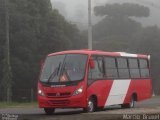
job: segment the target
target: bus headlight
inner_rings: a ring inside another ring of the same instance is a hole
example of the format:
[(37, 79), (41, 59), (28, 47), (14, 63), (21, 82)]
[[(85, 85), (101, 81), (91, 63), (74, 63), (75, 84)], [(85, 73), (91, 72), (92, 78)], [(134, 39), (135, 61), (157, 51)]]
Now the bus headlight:
[(83, 92), (83, 86), (81, 86), (81, 87), (74, 91), (73, 95), (77, 95)]
[(38, 92), (39, 95), (44, 96), (46, 95), (44, 93), (43, 90), (39, 89)]

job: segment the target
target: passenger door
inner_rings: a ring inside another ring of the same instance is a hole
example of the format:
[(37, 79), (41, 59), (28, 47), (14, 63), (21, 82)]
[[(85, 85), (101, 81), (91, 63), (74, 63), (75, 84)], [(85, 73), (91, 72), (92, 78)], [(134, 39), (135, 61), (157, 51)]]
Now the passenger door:
[(107, 85), (107, 81), (105, 80), (104, 63), (103, 56), (96, 56), (92, 57), (93, 60), (95, 65), (94, 68), (95, 69), (91, 69), (89, 66), (88, 79), (88, 84), (87, 95), (89, 99), (92, 95), (95, 95), (97, 98), (97, 102), (98, 100), (97, 106), (104, 106), (107, 95), (106, 93), (107, 91), (106, 89)]
[(93, 84), (91, 83), (97, 80), (100, 80), (104, 78), (104, 74), (103, 61), (103, 57), (95, 56), (93, 57), (92, 58), (94, 62), (94, 67), (92, 70), (89, 66), (88, 79), (88, 85)]

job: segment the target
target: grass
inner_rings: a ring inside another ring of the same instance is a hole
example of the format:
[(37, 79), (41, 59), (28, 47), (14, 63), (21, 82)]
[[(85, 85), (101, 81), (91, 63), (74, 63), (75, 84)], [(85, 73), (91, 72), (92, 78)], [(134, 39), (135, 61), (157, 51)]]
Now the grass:
[(31, 102), (29, 103), (30, 102), (26, 103), (28, 102), (25, 103), (13, 102), (7, 103), (9, 102), (0, 102), (0, 109), (3, 108), (23, 108), (34, 107), (38, 107), (38, 106), (37, 102)]

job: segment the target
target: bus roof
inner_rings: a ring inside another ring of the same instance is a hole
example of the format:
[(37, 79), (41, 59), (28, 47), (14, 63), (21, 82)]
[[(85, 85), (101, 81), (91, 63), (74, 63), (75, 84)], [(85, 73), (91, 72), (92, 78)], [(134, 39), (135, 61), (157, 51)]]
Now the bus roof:
[(71, 50), (58, 52), (52, 53), (47, 56), (51, 56), (61, 54), (86, 54), (90, 55), (95, 54), (101, 55), (114, 56), (121, 56), (126, 57), (141, 58), (146, 58), (150, 59), (150, 55), (138, 54), (134, 54), (123, 52), (107, 52), (99, 50), (93, 50), (86, 49), (82, 50)]

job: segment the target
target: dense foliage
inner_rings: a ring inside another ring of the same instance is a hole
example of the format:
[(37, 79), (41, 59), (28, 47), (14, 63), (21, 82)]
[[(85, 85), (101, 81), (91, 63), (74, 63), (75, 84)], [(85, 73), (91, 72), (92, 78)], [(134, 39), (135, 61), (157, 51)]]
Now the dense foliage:
[(149, 16), (149, 9), (146, 7), (138, 5), (139, 4), (126, 3), (120, 4), (117, 3), (113, 4), (107, 4), (104, 6), (98, 6), (94, 8), (95, 14), (96, 15), (102, 16), (106, 15), (115, 17), (119, 16), (120, 17), (128, 16), (127, 17), (131, 16), (140, 17), (145, 17)]
[[(50, 0), (10, 0), (8, 5), (9, 11), (10, 35), (10, 48), (11, 60), (13, 88), (13, 100), (16, 99), (21, 95), (25, 94), (23, 90), (33, 88), (36, 92), (36, 83), (38, 79), (40, 60), (44, 58), (48, 53), (70, 49), (79, 49), (86, 48), (85, 43), (86, 37), (78, 30), (76, 26), (66, 21), (63, 16), (61, 16), (57, 10), (53, 10), (51, 5)], [(5, 37), (5, 19), (4, 21), (5, 13), (3, 4), (0, 4), (1, 11), (0, 18), (0, 69), (0, 80), (1, 86), (4, 82), (3, 78), (5, 73), (1, 72), (5, 69), (5, 64), (3, 63), (4, 59)], [(0, 3), (3, 3), (4, 0), (0, 0)], [(22, 91), (17, 92), (17, 89)]]

